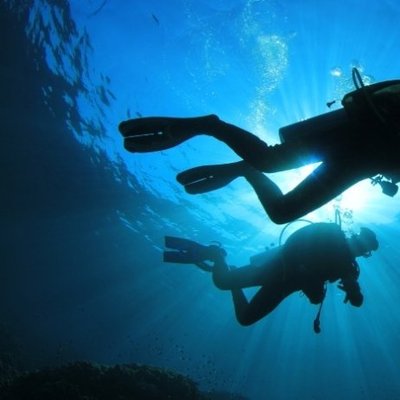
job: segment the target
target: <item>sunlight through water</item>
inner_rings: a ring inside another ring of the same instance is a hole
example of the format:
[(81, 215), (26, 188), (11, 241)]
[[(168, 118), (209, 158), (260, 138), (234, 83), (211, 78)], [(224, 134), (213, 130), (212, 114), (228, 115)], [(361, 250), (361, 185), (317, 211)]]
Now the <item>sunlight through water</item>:
[[(242, 176), (219, 190), (190, 196), (176, 179), (178, 173), (197, 166), (240, 161), (239, 155), (211, 136), (199, 135), (169, 150), (132, 154), (125, 149), (117, 126), (126, 119), (154, 116), (191, 117), (212, 114), (253, 133), (270, 145), (279, 145), (279, 128), (342, 108), (342, 96), (355, 89), (351, 69), (358, 68), (365, 85), (399, 78), (400, 6), (394, 1), (374, 1), (340, 0), (333, 2), (262, 0), (155, 0), (130, 2), (123, 0), (33, 0), (27, 1), (3, 0), (4, 22), (9, 15), (11, 35), (5, 36), (4, 49), (22, 64), (14, 69), (3, 58), (2, 77), (16, 85), (8, 89), (2, 108), (7, 128), (2, 130), (6, 212), (4, 241), (7, 260), (1, 276), (4, 318), (26, 342), (34, 368), (86, 359), (101, 364), (139, 363), (172, 369), (193, 379), (203, 391), (222, 392), (221, 397), (251, 400), (343, 399), (394, 400), (400, 398), (398, 375), (400, 320), (396, 307), (400, 299), (399, 196), (385, 196), (377, 183), (365, 178), (322, 207), (289, 224), (275, 225), (267, 216), (249, 183)], [(375, 230), (381, 246), (371, 258), (360, 258), (360, 284), (366, 301), (361, 308), (351, 307), (335, 284), (329, 286), (321, 315), (322, 333), (315, 336), (312, 326), (319, 308), (298, 292), (284, 300), (273, 313), (253, 326), (240, 326), (236, 321), (230, 292), (215, 289), (210, 274), (195, 267), (163, 262), (164, 238), (167, 234), (191, 239), (206, 245), (220, 243), (227, 252), (229, 266), (247, 266), (255, 256), (268, 256), (297, 229), (316, 222), (338, 222), (349, 237), (365, 226)], [(268, 175), (286, 194), (318, 167), (319, 163)]]

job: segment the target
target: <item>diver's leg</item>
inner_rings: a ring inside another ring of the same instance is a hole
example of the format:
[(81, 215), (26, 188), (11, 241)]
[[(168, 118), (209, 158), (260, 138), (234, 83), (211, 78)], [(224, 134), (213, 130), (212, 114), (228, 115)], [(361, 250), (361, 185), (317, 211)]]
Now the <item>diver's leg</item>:
[(270, 146), (255, 135), (234, 125), (221, 121), (215, 114), (202, 117), (186, 118), (152, 117), (140, 118), (121, 122), (119, 129), (124, 138), (124, 145), (127, 150), (133, 152), (150, 152), (164, 150), (175, 146), (197, 135), (202, 134), (212, 136), (226, 144), (244, 160), (257, 169), (267, 172), (275, 172), (298, 167), (319, 160), (315, 158), (315, 152), (298, 143), (292, 143)]
[(219, 121), (209, 126), (208, 134), (225, 143), (238, 155), (249, 164), (258, 170), (271, 173), (297, 168), (315, 162), (321, 161), (321, 157), (313, 146), (299, 142), (292, 142), (270, 146), (255, 135), (234, 125), (218, 120)]
[(355, 159), (354, 163), (350, 162), (332, 163), (324, 163), (319, 166), (306, 178), (301, 183), (288, 193), (283, 194), (277, 185), (263, 174), (255, 169), (249, 170), (245, 177), (252, 186), (256, 193), (264, 209), (273, 222), (279, 224), (286, 223), (301, 217), (318, 208), (330, 201), (357, 182), (368, 177), (376, 174), (374, 171), (365, 169), (360, 167), (359, 163)]
[(239, 323), (244, 326), (250, 325), (258, 321), (270, 313), (288, 296), (297, 290), (292, 284), (281, 282), (271, 282), (271, 283), (260, 288), (259, 290), (249, 302), (246, 298), (245, 295), (241, 289), (236, 289), (231, 291), (236, 317)]
[[(257, 174), (260, 171), (245, 161), (238, 161), (238, 162), (215, 165), (206, 165), (192, 168), (179, 173), (176, 178), (179, 183), (183, 185), (186, 192), (192, 194), (198, 194), (213, 191), (221, 188), (227, 185), (239, 177), (254, 176), (254, 181), (258, 181)], [(276, 170), (296, 168), (316, 161), (310, 157), (305, 157), (302, 151), (296, 147), (283, 145), (280, 147), (276, 146), (271, 149), (271, 153), (275, 156), (267, 160), (276, 160), (275, 165), (270, 164), (270, 170), (274, 169)], [(278, 190), (277, 194), (281, 194), (278, 188), (271, 182), (270, 185), (273, 192)], [(296, 151), (304, 157), (297, 156)], [(257, 163), (261, 167), (261, 163)]]
[[(298, 289), (292, 283), (285, 281), (282, 269), (282, 262), (278, 251), (275, 257), (262, 267), (256, 267), (248, 266), (235, 269), (230, 269), (222, 258), (215, 261), (213, 271), (213, 281), (218, 288), (231, 291), (236, 317), (239, 323), (246, 326), (254, 323), (268, 314), (276, 308), (283, 299)], [(262, 286), (249, 303), (242, 289), (247, 287)]]
[(267, 282), (273, 282), (283, 280), (281, 255), (279, 250), (277, 250), (274, 256), (267, 263), (262, 266), (253, 266), (249, 265), (238, 268), (228, 266), (223, 257), (214, 260), (214, 265), (212, 271), (213, 275), (212, 275), (215, 286), (222, 290), (231, 290), (264, 285)]

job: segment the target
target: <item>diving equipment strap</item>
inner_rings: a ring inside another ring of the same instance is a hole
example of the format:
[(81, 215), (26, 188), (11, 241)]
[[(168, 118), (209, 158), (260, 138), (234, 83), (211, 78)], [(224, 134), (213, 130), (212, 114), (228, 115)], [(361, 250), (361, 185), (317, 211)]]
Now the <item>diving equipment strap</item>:
[(320, 317), (323, 305), (326, 295), (327, 288), (327, 284), (325, 281), (324, 287), (323, 298), (321, 302), (315, 319), (314, 318), (313, 327), (315, 333), (318, 334), (321, 332), (320, 323)]
[(399, 135), (399, 130), (383, 112), (380, 106), (377, 102), (377, 96), (388, 90), (391, 87), (400, 87), (400, 80), (392, 80), (376, 83), (369, 85), (365, 85), (363, 81), (360, 73), (357, 68), (353, 68), (352, 73), (352, 77), (356, 90), (346, 94), (342, 100), (342, 104), (348, 116), (357, 121), (365, 121), (365, 119), (370, 120), (370, 116), (385, 130), (387, 134), (392, 134)]

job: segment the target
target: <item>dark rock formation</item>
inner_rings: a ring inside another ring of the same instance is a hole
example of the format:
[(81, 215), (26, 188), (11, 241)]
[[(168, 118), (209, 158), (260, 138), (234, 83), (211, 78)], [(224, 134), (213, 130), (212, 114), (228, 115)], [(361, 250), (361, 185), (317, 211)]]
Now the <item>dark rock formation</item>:
[(111, 400), (116, 399), (120, 400), (175, 399), (183, 400), (187, 399), (196, 400), (207, 399), (199, 391), (194, 382), (183, 376), (164, 369), (133, 364), (110, 366), (98, 365), (86, 362), (79, 362), (58, 368), (44, 370), (20, 375), (13, 381), (3, 386), (1, 399), (6, 400)]

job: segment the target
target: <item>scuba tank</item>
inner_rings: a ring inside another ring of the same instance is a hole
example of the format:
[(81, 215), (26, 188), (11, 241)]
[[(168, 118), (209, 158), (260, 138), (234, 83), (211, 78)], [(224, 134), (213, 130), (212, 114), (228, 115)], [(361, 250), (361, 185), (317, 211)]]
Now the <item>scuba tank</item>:
[(274, 258), (281, 249), (281, 246), (275, 246), (277, 247), (268, 248), (263, 252), (257, 254), (250, 257), (250, 265), (254, 267), (260, 267), (267, 263)]
[(366, 86), (362, 86), (356, 90), (345, 95), (342, 101), (343, 106), (347, 114), (350, 118), (367, 126), (374, 124), (381, 131), (387, 134), (394, 134), (398, 135), (400, 132), (399, 118), (400, 112), (400, 80), (390, 80)]
[[(345, 95), (341, 101), (344, 108), (280, 128), (279, 133), (281, 143), (290, 142), (321, 144), (327, 146), (341, 140), (347, 134), (354, 135), (353, 131), (361, 137), (363, 133), (367, 132), (370, 141), (374, 134), (382, 140), (385, 136), (393, 138), (400, 136), (400, 80), (390, 80), (365, 86), (359, 71), (353, 67), (352, 76), (356, 90)], [(380, 185), (384, 194), (392, 197), (399, 191), (396, 183), (400, 181), (400, 174), (398, 170), (394, 177), (389, 171), (371, 179), (372, 185)]]
[(303, 141), (319, 139), (325, 140), (328, 134), (330, 139), (333, 134), (337, 135), (341, 135), (348, 125), (349, 121), (346, 111), (343, 108), (314, 117), (283, 127), (279, 129), (279, 135), (281, 143), (296, 141)]
[(400, 134), (400, 80), (392, 80), (376, 83), (365, 87), (358, 69), (354, 68), (352, 72), (353, 80), (356, 90), (345, 95), (342, 100), (343, 108), (280, 128), (279, 133), (281, 143), (296, 141), (301, 141), (334, 139), (344, 134), (350, 129), (355, 129), (350, 125), (355, 123), (359, 126), (365, 125), (366, 127), (376, 126), (376, 128), (392, 134)]

